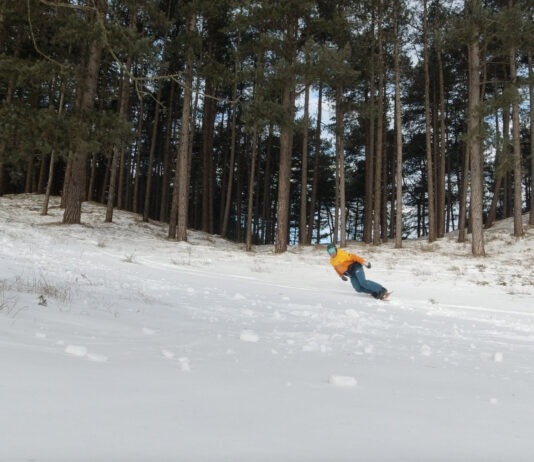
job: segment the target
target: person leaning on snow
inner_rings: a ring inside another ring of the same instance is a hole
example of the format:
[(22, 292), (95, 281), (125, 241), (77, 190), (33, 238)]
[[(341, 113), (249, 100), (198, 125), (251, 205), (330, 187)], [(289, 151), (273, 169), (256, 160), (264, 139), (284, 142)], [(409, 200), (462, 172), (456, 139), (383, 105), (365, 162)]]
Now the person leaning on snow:
[(364, 272), (363, 265), (370, 269), (371, 265), (370, 262), (366, 262), (362, 257), (336, 248), (335, 244), (330, 243), (327, 247), (327, 251), (330, 256), (330, 263), (334, 268), (340, 277), (345, 281), (350, 278), (352, 285), (356, 291), (371, 294), (374, 298), (383, 300), (388, 298), (390, 294), (383, 286), (371, 280), (367, 280)]

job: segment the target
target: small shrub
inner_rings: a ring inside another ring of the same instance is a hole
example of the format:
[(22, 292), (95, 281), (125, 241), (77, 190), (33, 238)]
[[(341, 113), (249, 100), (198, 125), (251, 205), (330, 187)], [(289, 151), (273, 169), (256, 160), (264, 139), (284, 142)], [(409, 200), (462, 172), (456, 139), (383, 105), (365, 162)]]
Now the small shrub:
[(61, 287), (53, 284), (41, 273), (39, 280), (34, 278), (32, 286), (29, 291), (36, 293), (43, 297), (43, 299), (49, 298), (53, 298), (60, 301), (67, 303), (71, 300), (71, 293), (70, 288)]
[(455, 265), (454, 265), (449, 268), (450, 271), (459, 275), (463, 275), (464, 273), (464, 271), (459, 267)]
[(187, 255), (180, 259), (173, 258), (175, 259), (171, 259), (171, 263), (178, 266), (192, 266), (192, 258), (191, 260), (192, 251), (190, 247), (188, 247), (187, 250)]
[(135, 257), (135, 255), (133, 254), (129, 254), (124, 257), (122, 261), (129, 263), (134, 263)]
[(5, 281), (0, 281), (0, 312), (4, 312), (10, 314), (16, 310), (17, 302), (17, 298), (13, 295), (8, 295), (7, 291), (9, 287)]
[(6, 297), (6, 291), (32, 293), (37, 294), (39, 298), (39, 304), (45, 306), (46, 300), (52, 298), (68, 304), (72, 297), (70, 287), (63, 287), (52, 284), (42, 273), (39, 278), (35, 277), (31, 280), (24, 279), (20, 276), (15, 277), (14, 281), (8, 284), (7, 281), (0, 282), (0, 303), (4, 308), (14, 304), (13, 302), (16, 301), (16, 297)]
[(413, 272), (414, 276), (419, 277), (428, 277), (432, 275), (432, 273), (429, 269), (425, 268), (414, 268), (412, 272)]
[(434, 252), (435, 250), (435, 246), (432, 244), (424, 244), (420, 246), (420, 251), (423, 252)]

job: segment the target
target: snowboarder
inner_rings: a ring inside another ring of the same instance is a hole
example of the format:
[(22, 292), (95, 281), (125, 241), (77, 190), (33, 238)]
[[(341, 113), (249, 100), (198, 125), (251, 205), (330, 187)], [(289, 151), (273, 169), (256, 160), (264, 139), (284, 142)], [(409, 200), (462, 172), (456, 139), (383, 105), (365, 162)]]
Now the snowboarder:
[(366, 261), (361, 257), (336, 248), (335, 244), (332, 243), (327, 246), (327, 251), (330, 256), (330, 263), (334, 268), (341, 278), (345, 281), (350, 278), (353, 288), (358, 292), (366, 293), (372, 295), (375, 299), (385, 300), (389, 298), (390, 294), (383, 286), (373, 281), (366, 279), (363, 267), (371, 268), (371, 263)]

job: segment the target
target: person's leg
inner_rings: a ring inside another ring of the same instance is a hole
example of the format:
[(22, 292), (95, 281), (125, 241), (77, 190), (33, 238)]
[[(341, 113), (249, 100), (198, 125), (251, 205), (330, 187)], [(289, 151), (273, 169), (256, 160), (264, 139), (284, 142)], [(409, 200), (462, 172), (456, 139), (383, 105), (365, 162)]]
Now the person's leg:
[(356, 276), (356, 269), (350, 273), (350, 280), (353, 287), (355, 291), (362, 293), (368, 293), (361, 285), (358, 278)]
[(366, 279), (365, 273), (361, 265), (355, 265), (352, 274), (351, 282), (356, 291), (371, 294), (374, 298), (379, 298), (386, 290), (383, 286), (373, 281)]

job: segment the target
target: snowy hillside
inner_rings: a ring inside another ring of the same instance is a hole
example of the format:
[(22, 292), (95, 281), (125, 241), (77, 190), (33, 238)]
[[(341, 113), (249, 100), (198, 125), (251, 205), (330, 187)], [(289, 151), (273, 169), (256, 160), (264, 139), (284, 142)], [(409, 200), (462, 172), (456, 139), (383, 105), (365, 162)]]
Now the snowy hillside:
[(167, 241), (165, 224), (143, 223), (137, 215), (116, 211), (113, 224), (104, 224), (105, 208), (85, 203), (81, 226), (62, 226), (58, 198), (53, 199), (49, 216), (40, 216), (42, 195), (0, 196), (0, 462), (120, 462), (124, 461), (235, 462), (530, 461), (534, 452), (532, 423), (534, 416), (534, 229), (527, 229), (525, 239), (515, 240), (506, 221), (486, 233), (486, 259), (471, 258), (469, 244), (458, 245), (452, 236), (429, 245), (427, 241), (408, 242), (401, 251), (388, 244), (378, 248), (352, 242), (348, 249), (373, 262), (366, 275), (394, 292), (391, 302), (382, 302), (355, 293), (349, 283), (341, 281), (330, 266), (324, 247), (295, 248), (282, 255), (273, 255), (272, 246), (245, 253), (240, 245), (192, 231), (189, 244)]

